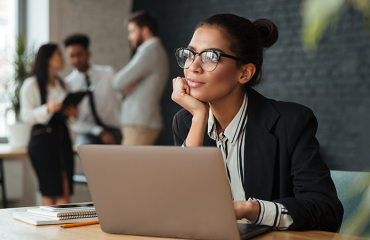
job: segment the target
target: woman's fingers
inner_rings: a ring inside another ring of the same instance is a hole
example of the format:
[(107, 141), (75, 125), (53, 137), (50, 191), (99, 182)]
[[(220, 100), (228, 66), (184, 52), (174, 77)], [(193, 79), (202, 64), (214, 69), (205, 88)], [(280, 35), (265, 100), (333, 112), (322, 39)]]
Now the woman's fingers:
[(175, 100), (173, 101), (178, 102), (181, 98), (182, 97), (190, 91), (188, 90), (187, 92), (186, 89), (189, 88), (185, 83), (184, 78), (178, 77), (173, 79), (173, 87), (172, 100)]
[(173, 80), (173, 87), (172, 100), (174, 101), (189, 111), (189, 112), (194, 115), (197, 111), (201, 114), (205, 113), (207, 112), (207, 108), (203, 102), (202, 102), (190, 95), (190, 88), (185, 78), (178, 77), (174, 79)]
[(77, 107), (73, 105), (67, 105), (69, 106), (65, 106), (63, 109), (63, 114), (65, 115), (77, 117)]
[(183, 80), (183, 82), (185, 89), (185, 94), (190, 95), (190, 87), (189, 87), (185, 78), (181, 79)]
[(61, 110), (63, 106), (63, 103), (61, 102), (55, 102), (54, 105), (54, 111), (57, 112)]

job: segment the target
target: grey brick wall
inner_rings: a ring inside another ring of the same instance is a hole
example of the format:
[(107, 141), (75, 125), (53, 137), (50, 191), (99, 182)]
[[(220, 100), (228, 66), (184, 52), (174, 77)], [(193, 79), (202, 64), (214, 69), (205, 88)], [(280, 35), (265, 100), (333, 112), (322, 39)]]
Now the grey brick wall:
[(331, 33), (326, 33), (319, 45), (316, 54), (308, 54), (304, 52), (301, 43), (301, 24), (300, 7), (301, 1), (284, 0), (157, 0), (135, 0), (133, 4), (133, 10), (146, 9), (150, 10), (159, 17), (160, 29), (160, 35), (170, 57), (171, 71), (167, 87), (162, 99), (162, 103), (165, 127), (158, 140), (157, 144), (164, 145), (173, 145), (171, 125), (173, 115), (181, 108), (170, 99), (172, 90), (171, 79), (183, 75), (182, 71), (177, 65), (174, 56), (174, 48), (187, 45), (191, 38), (195, 25), (199, 20), (217, 13), (231, 13), (245, 17), (251, 20), (262, 17), (270, 18), (278, 27), (280, 36), (278, 42), (266, 52), (263, 67), (266, 81), (255, 89), (267, 97), (278, 100), (296, 102), (309, 107), (314, 111), (319, 123), (317, 137), (321, 145), (321, 151), (325, 161), (331, 169), (354, 170), (363, 170), (370, 165), (370, 34), (364, 31), (361, 16), (352, 9), (347, 9), (340, 20), (337, 28)]

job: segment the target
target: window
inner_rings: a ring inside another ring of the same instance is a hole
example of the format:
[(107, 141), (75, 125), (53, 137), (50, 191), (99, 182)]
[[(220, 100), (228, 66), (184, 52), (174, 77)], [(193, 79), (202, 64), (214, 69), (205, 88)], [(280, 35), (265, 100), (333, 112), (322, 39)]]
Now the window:
[(5, 111), (10, 105), (9, 100), (6, 95), (5, 88), (6, 81), (12, 73), (12, 66), (10, 62), (9, 63), (11, 53), (14, 48), (15, 38), (18, 30), (17, 25), (17, 9), (18, 0), (0, 0), (0, 138), (4, 138), (7, 134), (6, 127)]

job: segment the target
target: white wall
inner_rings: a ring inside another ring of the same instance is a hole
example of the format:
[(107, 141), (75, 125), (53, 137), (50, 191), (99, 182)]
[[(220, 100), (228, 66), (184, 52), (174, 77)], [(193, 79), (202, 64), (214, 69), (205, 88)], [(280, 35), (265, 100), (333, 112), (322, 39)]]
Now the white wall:
[[(127, 38), (127, 28), (124, 24), (124, 21), (128, 16), (131, 11), (132, 0), (77, 0), (50, 0), (49, 15), (50, 13), (50, 40), (59, 43), (64, 49), (63, 42), (64, 38), (69, 35), (75, 33), (85, 33), (90, 37), (91, 43), (90, 48), (92, 53), (92, 57), (91, 61), (96, 64), (106, 65), (110, 65), (114, 67), (117, 72), (120, 69), (127, 63), (130, 58), (130, 50)], [(66, 68), (60, 76), (65, 77), (72, 69), (67, 63)]]

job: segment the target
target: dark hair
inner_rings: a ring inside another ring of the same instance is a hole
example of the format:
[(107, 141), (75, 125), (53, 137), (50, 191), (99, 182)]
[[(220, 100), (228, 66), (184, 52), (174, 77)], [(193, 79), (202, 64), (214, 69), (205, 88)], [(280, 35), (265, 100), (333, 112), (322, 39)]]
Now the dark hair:
[[(264, 50), (265, 50), (274, 44), (278, 38), (278, 31), (276, 26), (271, 20), (263, 18), (257, 19), (252, 22), (246, 18), (230, 14), (217, 14), (203, 20), (197, 24), (195, 30), (203, 26), (216, 27), (220, 29), (223, 34), (230, 40), (230, 49), (234, 52), (236, 56), (245, 60), (245, 63), (250, 63), (254, 64), (256, 68), (256, 72), (249, 82), (245, 86), (250, 87), (260, 84), (263, 79), (262, 67)], [(237, 66), (241, 67), (241, 62), (237, 62)]]
[(151, 13), (147, 11), (143, 10), (139, 11), (137, 11), (131, 14), (128, 19), (128, 22), (134, 22), (140, 28), (147, 26), (153, 35), (157, 36), (158, 34), (158, 25), (157, 18)]
[[(44, 104), (46, 103), (47, 89), (48, 78), (49, 60), (53, 54), (58, 48), (58, 45), (53, 43), (47, 43), (49, 44), (42, 45), (39, 49), (36, 55), (31, 72), (30, 76), (34, 76), (36, 77), (40, 92), (41, 98), (41, 103)], [(63, 88), (65, 88), (64, 84), (61, 79), (57, 76), (56, 76), (60, 82)]]
[(64, 40), (64, 44), (66, 48), (67, 47), (71, 45), (77, 44), (81, 45), (86, 49), (90, 48), (89, 47), (90, 41), (88, 36), (84, 34), (74, 34), (69, 36)]

